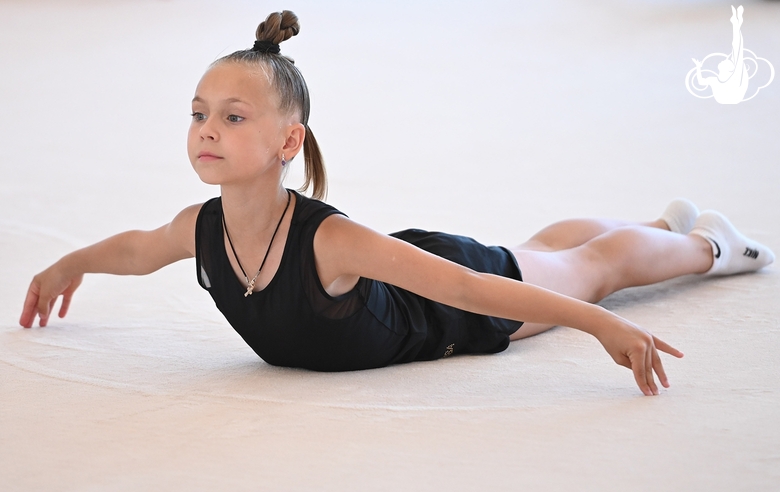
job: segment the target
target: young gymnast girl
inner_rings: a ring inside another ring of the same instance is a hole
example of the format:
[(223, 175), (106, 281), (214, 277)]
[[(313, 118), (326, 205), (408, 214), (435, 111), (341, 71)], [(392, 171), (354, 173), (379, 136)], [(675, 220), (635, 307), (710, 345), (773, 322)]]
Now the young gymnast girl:
[[(195, 257), (197, 280), (211, 295), (220, 311), (255, 352), (270, 364), (324, 371), (357, 370), (468, 353), (495, 353), (506, 349), (510, 341), (534, 335), (556, 325), (572, 326), (596, 337), (616, 363), (630, 368), (643, 394), (658, 394), (654, 372), (664, 387), (669, 385), (658, 351), (682, 358), (682, 353), (630, 322), (592, 303), (626, 287), (650, 284), (692, 273), (725, 274), (757, 270), (775, 260), (771, 250), (743, 236), (718, 212), (701, 212), (687, 200), (673, 200), (658, 220), (642, 223), (585, 219), (569, 220), (549, 226), (518, 247), (485, 246), (467, 237), (410, 229), (386, 236), (358, 224), (322, 201), (326, 192), (325, 172), (318, 146), (308, 124), (310, 105), (306, 83), (291, 59), (279, 54), (279, 43), (299, 33), (297, 17), (290, 11), (271, 14), (257, 29), (254, 47), (225, 56), (212, 64), (196, 87), (188, 145), (189, 160), (202, 181), (221, 186), (221, 196), (184, 209), (168, 224), (151, 231), (128, 231), (68, 254), (32, 279), (19, 323), (28, 329), (39, 316), (39, 326), (46, 326), (57, 299), (62, 296), (59, 316), (64, 317), (85, 273), (147, 274), (178, 260)], [(301, 192), (313, 186), (312, 199), (282, 186), (290, 162), (302, 151), (305, 158), (305, 183)]]

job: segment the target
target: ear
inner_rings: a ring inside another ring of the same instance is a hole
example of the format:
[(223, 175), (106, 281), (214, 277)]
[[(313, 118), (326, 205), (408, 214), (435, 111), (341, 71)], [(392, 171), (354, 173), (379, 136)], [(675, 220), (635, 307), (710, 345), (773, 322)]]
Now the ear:
[(301, 151), (305, 137), (305, 131), (304, 126), (300, 123), (292, 123), (287, 128), (285, 134), (285, 141), (281, 150), (287, 161), (290, 161)]

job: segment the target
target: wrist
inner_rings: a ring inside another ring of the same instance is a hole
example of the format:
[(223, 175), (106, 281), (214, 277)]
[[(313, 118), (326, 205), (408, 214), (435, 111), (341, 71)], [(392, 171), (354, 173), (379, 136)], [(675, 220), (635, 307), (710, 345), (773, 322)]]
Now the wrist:
[(583, 318), (580, 326), (574, 327), (597, 338), (599, 338), (617, 316), (615, 314), (600, 306), (591, 304), (587, 314)]
[(64, 256), (53, 265), (66, 277), (74, 277), (85, 274), (83, 267), (83, 262), (81, 258), (81, 250), (77, 250)]

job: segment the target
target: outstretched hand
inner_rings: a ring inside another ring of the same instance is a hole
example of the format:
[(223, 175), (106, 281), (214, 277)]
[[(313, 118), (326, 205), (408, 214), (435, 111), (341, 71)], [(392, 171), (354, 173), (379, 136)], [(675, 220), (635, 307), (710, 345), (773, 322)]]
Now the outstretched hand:
[(20, 324), (26, 328), (32, 327), (37, 315), (40, 327), (46, 326), (56, 301), (59, 296), (63, 297), (58, 315), (61, 319), (67, 314), (73, 294), (83, 280), (83, 275), (70, 276), (64, 273), (58, 262), (34, 277), (29, 287), (20, 319)]
[(642, 392), (647, 396), (659, 394), (658, 388), (653, 375), (654, 371), (663, 387), (669, 388), (669, 383), (658, 352), (661, 351), (682, 359), (683, 353), (637, 326), (621, 318), (616, 317), (618, 322), (595, 334), (596, 337), (616, 363), (632, 370), (637, 384)]

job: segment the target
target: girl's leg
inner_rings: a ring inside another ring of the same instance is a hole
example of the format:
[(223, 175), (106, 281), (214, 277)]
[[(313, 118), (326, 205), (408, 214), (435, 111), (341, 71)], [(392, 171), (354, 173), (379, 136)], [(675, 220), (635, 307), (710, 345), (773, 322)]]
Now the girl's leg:
[(690, 231), (699, 214), (698, 208), (691, 202), (685, 199), (677, 198), (669, 203), (659, 219), (654, 221), (641, 223), (604, 219), (576, 219), (559, 222), (547, 227), (536, 234), (524, 244), (517, 247), (521, 249), (541, 251), (557, 251), (577, 247), (603, 234), (618, 228), (633, 225), (639, 225), (686, 234)]
[[(688, 274), (707, 272), (713, 264), (713, 250), (709, 242), (697, 233), (687, 235), (670, 232), (659, 225), (652, 227), (637, 225), (609, 228), (609, 222), (593, 222), (573, 223), (580, 233), (569, 236), (563, 233), (558, 234), (554, 225), (534, 237), (541, 244), (550, 246), (548, 250), (529, 249), (526, 244), (511, 249), (517, 259), (525, 282), (543, 287), (587, 302), (597, 302), (610, 294), (627, 287), (646, 285)], [(533, 335), (549, 329), (550, 325), (526, 323), (512, 336), (513, 340)], [(600, 227), (610, 229), (605, 233), (596, 235), (577, 247), (556, 250), (552, 248), (573, 243), (599, 231)]]
[(516, 249), (553, 252), (577, 247), (601, 235), (621, 227), (632, 226), (642, 226), (660, 229), (669, 230), (667, 223), (661, 219), (650, 222), (640, 223), (607, 219), (571, 219), (555, 223), (541, 230), (524, 243), (516, 247)]

